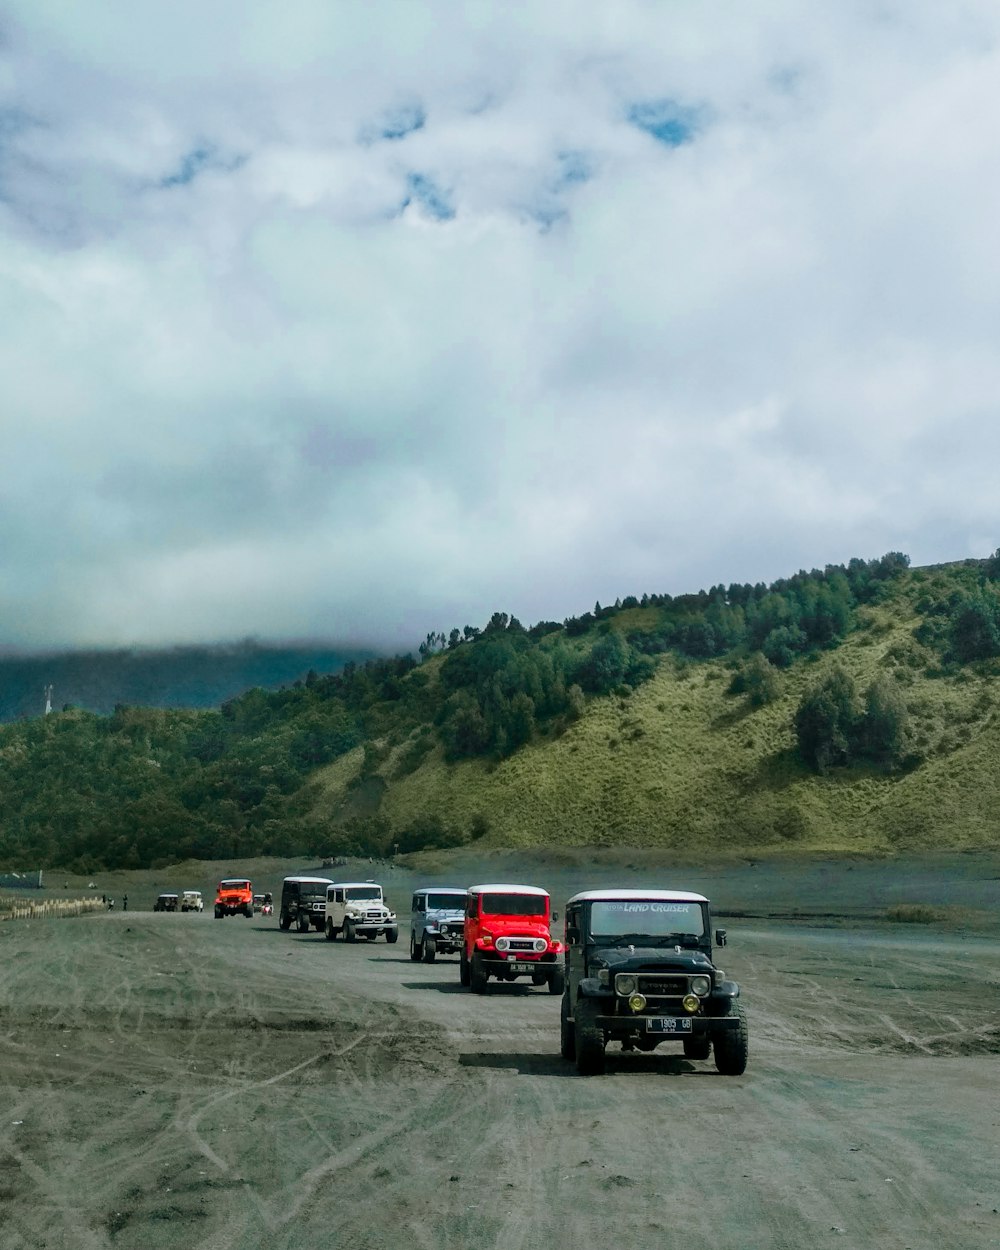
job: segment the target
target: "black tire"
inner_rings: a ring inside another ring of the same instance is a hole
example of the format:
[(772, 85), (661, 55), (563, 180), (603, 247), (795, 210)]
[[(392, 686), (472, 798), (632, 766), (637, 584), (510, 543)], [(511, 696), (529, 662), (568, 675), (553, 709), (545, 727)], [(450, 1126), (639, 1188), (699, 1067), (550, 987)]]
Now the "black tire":
[(244, 909), (244, 914), (246, 918), (253, 919), (253, 912), (252, 907), (248, 905)]
[(564, 991), (561, 1007), (560, 1052), (563, 1058), (568, 1061), (574, 1061), (576, 1057), (575, 1034), (575, 1024), (570, 1018), (570, 1002), (568, 993)]
[(398, 929), (393, 928), (386, 931), (385, 937), (388, 944), (395, 944), (398, 940)]
[(489, 978), (489, 974), (482, 968), (482, 961), (478, 953), (474, 953), (470, 965), (470, 985), (473, 992), (481, 995), (486, 993)]
[(738, 1028), (717, 1034), (713, 1044), (715, 1066), (720, 1074), (730, 1076), (738, 1076), (744, 1073), (748, 1063), (749, 1043), (747, 1020), (744, 1009), (734, 1001), (731, 1005), (727, 1015), (739, 1019)]
[(466, 955), (464, 945), (460, 955), (460, 984), (466, 987), (470, 986), (471, 976), (469, 962)]
[(542, 971), (536, 971), (531, 974), (531, 981), (532, 985), (538, 987), (546, 984), (549, 978), (546, 972)]
[(214, 910), (215, 919), (219, 919), (224, 917), (224, 913), (221, 907), (216, 906)]
[(691, 1060), (706, 1060), (710, 1057), (712, 1044), (709, 1036), (705, 1034), (685, 1038), (683, 1042), (684, 1057)]
[(421, 947), (417, 945), (413, 932), (411, 930), (410, 943), (410, 949), (409, 953), (411, 962), (419, 962), (422, 956), (422, 952)]
[(336, 934), (332, 926), (332, 922), (327, 919), (324, 932), (327, 941), (334, 941)]
[(345, 942), (354, 943), (356, 940), (356, 932), (354, 924), (350, 919), (346, 919), (343, 928)]
[(563, 994), (565, 987), (565, 971), (561, 966), (557, 966), (552, 972), (548, 979), (548, 993), (553, 996)]
[(603, 1031), (597, 1023), (598, 1005), (594, 1000), (578, 997), (575, 1009), (575, 1045), (577, 1070), (581, 1076), (603, 1075), (606, 1070), (605, 1041)]
[(297, 929), (299, 933), (305, 933), (309, 931), (310, 925), (309, 915), (300, 915), (297, 918)]
[(282, 911), (279, 916), (279, 928), (284, 931), (286, 931), (290, 928), (291, 920), (286, 912)]
[(436, 945), (436, 941), (434, 937), (425, 935), (422, 945), (422, 953), (423, 961), (427, 963), (434, 963), (437, 951)]

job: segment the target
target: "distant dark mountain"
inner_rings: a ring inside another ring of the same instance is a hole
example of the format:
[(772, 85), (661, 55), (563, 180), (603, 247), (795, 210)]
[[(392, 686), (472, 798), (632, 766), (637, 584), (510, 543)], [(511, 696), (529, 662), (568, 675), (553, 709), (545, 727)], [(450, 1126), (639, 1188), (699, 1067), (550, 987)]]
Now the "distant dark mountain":
[(100, 713), (110, 713), (119, 704), (157, 708), (211, 709), (251, 688), (276, 689), (304, 678), (311, 670), (320, 675), (339, 672), (347, 662), (361, 663), (376, 656), (375, 650), (350, 649), (321, 644), (271, 645), (246, 641), (236, 644), (179, 647), (159, 650), (130, 649), (74, 651), (37, 655), (0, 655), (0, 723), (41, 715), (45, 711), (46, 688), (52, 686), (52, 707), (57, 710), (69, 705)]

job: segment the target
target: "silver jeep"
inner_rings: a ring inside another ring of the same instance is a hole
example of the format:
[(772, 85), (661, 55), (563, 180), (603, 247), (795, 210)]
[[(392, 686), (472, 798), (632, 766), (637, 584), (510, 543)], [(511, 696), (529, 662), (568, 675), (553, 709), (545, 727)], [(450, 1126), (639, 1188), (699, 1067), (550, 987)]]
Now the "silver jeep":
[(433, 962), (437, 954), (460, 954), (463, 942), (464, 916), (467, 897), (466, 889), (451, 887), (425, 887), (413, 892), (411, 913), (410, 959), (415, 961)]

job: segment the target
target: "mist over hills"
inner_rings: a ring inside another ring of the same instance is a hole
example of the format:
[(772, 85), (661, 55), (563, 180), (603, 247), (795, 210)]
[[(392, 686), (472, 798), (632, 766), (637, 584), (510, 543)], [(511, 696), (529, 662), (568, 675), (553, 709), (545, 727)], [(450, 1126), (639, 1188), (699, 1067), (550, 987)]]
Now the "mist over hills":
[(273, 690), (305, 678), (310, 671), (323, 675), (340, 671), (347, 662), (361, 663), (375, 656), (376, 651), (319, 643), (267, 644), (247, 639), (236, 643), (182, 646), (158, 649), (125, 648), (101, 650), (93, 649), (36, 654), (0, 654), (0, 723), (40, 716), (45, 710), (47, 687), (52, 686), (52, 709), (73, 707), (107, 715), (120, 705), (167, 709), (211, 709), (251, 688)]

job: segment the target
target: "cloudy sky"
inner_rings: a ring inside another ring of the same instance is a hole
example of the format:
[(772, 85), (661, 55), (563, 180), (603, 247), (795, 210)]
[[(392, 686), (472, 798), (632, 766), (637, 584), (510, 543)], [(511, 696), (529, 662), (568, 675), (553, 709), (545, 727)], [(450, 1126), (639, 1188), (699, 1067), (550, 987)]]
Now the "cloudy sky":
[(1000, 545), (997, 469), (1000, 434), (1000, 7), (992, 0), (757, 0), (752, 4), (706, 0), (282, 0), (0, 0), (0, 647), (319, 638), (410, 648), (429, 631), (485, 622), (499, 608), (530, 624), (645, 591), (678, 593), (902, 549), (916, 565), (989, 554)]

